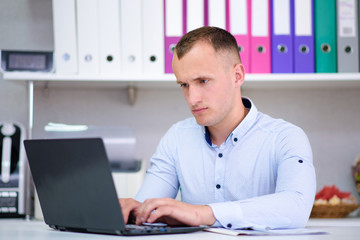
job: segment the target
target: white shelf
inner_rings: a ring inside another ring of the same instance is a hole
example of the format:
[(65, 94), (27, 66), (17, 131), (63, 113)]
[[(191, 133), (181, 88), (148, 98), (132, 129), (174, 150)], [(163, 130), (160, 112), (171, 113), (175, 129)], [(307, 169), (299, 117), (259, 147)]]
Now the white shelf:
[(173, 74), (153, 75), (137, 75), (133, 74), (111, 75), (70, 75), (49, 73), (45, 73), (11, 72), (4, 72), (3, 75), (3, 79), (10, 80), (21, 80), (44, 81), (82, 81), (91, 82), (96, 81), (107, 82), (105, 81), (114, 82), (160, 82), (175, 81), (175, 77)]
[[(84, 81), (88, 85), (99, 86), (114, 85), (122, 87), (131, 85), (134, 86), (147, 88), (170, 87), (176, 87), (175, 81), (176, 81), (174, 74), (146, 75), (69, 75), (63, 75), (51, 73), (7, 72), (6, 72), (2, 74), (2, 78), (6, 80), (23, 81), (46, 82), (51, 83), (52, 86), (60, 86), (65, 82), (77, 85), (83, 85)], [(360, 73), (316, 73), (314, 74), (247, 74), (245, 78), (244, 88), (318, 88), (316, 87), (325, 88), (333, 87), (352, 88), (360, 88)]]

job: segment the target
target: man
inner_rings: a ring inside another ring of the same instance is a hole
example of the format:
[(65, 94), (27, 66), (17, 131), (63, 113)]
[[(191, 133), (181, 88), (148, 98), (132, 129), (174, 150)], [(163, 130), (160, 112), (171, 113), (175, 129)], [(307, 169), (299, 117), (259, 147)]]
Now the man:
[[(132, 215), (135, 219), (136, 224), (159, 222), (165, 222), (172, 225), (183, 224), (194, 226), (203, 225), (221, 226), (232, 229), (239, 228), (293, 228), (304, 227), (308, 219), (313, 204), (316, 184), (310, 144), (304, 132), (299, 128), (282, 120), (272, 118), (257, 111), (256, 107), (249, 99), (241, 97), (241, 86), (244, 82), (245, 70), (241, 62), (236, 41), (232, 35), (226, 31), (215, 27), (202, 27), (186, 34), (176, 46), (173, 61), (173, 71), (187, 101), (194, 118), (184, 120), (173, 125), (164, 136), (151, 160), (151, 165), (136, 199), (120, 199), (125, 221)], [(174, 200), (180, 187), (182, 201)]]

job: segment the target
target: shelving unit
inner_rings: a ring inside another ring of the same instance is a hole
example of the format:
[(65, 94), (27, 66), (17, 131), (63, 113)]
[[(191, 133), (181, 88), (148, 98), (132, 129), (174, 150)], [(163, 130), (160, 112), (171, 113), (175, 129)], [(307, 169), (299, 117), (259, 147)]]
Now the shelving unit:
[[(28, 89), (29, 119), (29, 136), (31, 136), (33, 120), (33, 108), (34, 86), (41, 84), (44, 88), (55, 87), (99, 87), (103, 88), (114, 87), (122, 88), (128, 90), (129, 103), (134, 104), (136, 97), (136, 89), (141, 88), (166, 89), (179, 87), (176, 83), (176, 79), (174, 74), (144, 75), (145, 74), (119, 75), (63, 75), (52, 73), (22, 72), (5, 72), (0, 75), (1, 79), (10, 81), (27, 83)], [(360, 88), (360, 73), (316, 73), (312, 74), (246, 74), (245, 81), (243, 88), (248, 89), (281, 89), (285, 88), (294, 89), (307, 89), (346, 88), (355, 89)]]
[[(145, 75), (140, 74), (136, 75), (60, 75), (52, 73), (36, 73), (14, 72), (7, 72), (3, 74), (2, 78), (6, 80), (23, 81), (46, 82), (52, 86), (69, 86), (85, 86), (83, 85), (98, 87), (117, 86), (125, 88), (131, 86), (142, 88), (168, 88), (177, 87), (175, 83), (176, 79), (173, 74)], [(252, 89), (263, 88), (327, 88), (331, 87), (354, 88), (360, 88), (360, 73), (315, 73), (313, 74), (246, 74), (245, 81), (243, 87)]]
[[(136, 89), (174, 89), (180, 87), (175, 83), (177, 78), (172, 74), (148, 75), (137, 74), (139, 75), (60, 75), (52, 73), (6, 72), (0, 74), (0, 81), (9, 81), (26, 84), (28, 91), (28, 138), (32, 138), (34, 99), (34, 87), (53, 88), (63, 87), (72, 88), (77, 87), (82, 88), (86, 87), (97, 88), (111, 88), (128, 89), (129, 104), (134, 103), (136, 99)], [(339, 73), (319, 74), (316, 73), (312, 74), (247, 74), (245, 78), (244, 89), (323, 89), (335, 89), (339, 88), (356, 89), (360, 89), (360, 73)], [(29, 172), (28, 165), (27, 172)]]

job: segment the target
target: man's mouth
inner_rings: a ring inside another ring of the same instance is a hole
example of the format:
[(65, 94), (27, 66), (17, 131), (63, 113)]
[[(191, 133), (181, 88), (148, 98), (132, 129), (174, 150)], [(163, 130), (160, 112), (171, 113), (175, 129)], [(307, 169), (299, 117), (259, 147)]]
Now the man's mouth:
[(192, 109), (193, 114), (200, 114), (207, 110), (207, 108), (205, 107), (201, 107), (203, 108), (198, 108)]

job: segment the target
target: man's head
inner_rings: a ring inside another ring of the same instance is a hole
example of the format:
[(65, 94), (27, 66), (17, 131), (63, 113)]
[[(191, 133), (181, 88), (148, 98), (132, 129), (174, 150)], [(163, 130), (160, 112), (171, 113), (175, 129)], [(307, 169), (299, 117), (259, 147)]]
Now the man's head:
[(240, 59), (237, 44), (235, 39), (231, 34), (224, 30), (213, 27), (203, 27), (192, 31), (183, 36), (176, 46), (173, 61), (173, 70), (176, 76), (178, 84), (180, 85), (191, 110), (197, 121), (201, 125), (210, 127), (213, 126), (221, 126), (230, 122), (235, 121), (239, 111), (243, 110), (241, 98), (240, 87), (243, 82), (245, 74)]
[(234, 37), (227, 31), (220, 28), (214, 27), (202, 27), (189, 32), (183, 36), (177, 44), (174, 51), (179, 60), (197, 43), (202, 41), (209, 44), (213, 47), (216, 52), (223, 51), (227, 52), (229, 54), (233, 55), (234, 58), (241, 62), (237, 43)]

